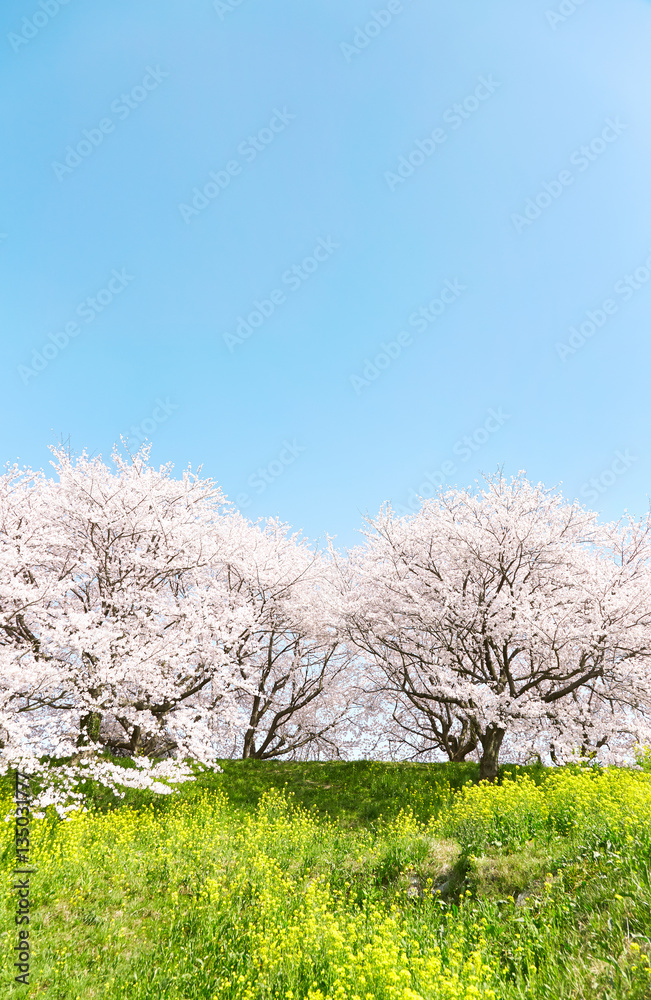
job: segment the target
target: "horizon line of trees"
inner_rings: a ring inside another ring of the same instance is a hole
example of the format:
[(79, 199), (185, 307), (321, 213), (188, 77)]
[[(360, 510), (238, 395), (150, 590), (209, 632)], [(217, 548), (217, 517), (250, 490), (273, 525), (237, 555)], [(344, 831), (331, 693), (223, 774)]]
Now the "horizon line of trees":
[[(322, 758), (369, 754), (462, 761), (477, 754), (482, 778), (495, 781), (501, 750), (553, 763), (596, 755), (605, 762), (633, 762), (635, 747), (651, 742), (648, 707), (651, 682), (651, 517), (600, 524), (596, 514), (519, 474), (509, 480), (496, 473), (475, 490), (443, 489), (411, 515), (397, 516), (387, 504), (365, 524), (363, 544), (345, 552), (319, 551), (277, 519), (246, 520), (215, 483), (188, 469), (176, 480), (170, 466), (151, 467), (147, 445), (133, 455), (112, 454), (112, 464), (53, 448), (56, 478), (13, 465), (0, 479), (0, 769), (19, 766), (43, 771), (42, 758), (71, 758), (81, 766), (103, 749), (139, 761), (143, 786), (160, 788), (188, 758), (212, 767), (218, 756)], [(95, 765), (94, 775), (110, 784), (116, 774)]]

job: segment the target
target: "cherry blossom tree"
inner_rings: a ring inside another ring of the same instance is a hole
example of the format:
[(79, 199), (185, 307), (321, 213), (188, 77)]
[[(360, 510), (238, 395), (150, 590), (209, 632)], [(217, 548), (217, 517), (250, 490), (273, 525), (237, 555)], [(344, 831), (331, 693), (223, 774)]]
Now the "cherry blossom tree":
[(213, 723), (238, 725), (239, 715), (232, 688), (233, 649), (241, 650), (251, 629), (247, 607), (233, 607), (227, 587), (218, 592), (213, 578), (206, 598), (206, 580), (224, 542), (218, 528), (226, 516), (224, 495), (214, 483), (186, 470), (180, 480), (172, 478), (170, 466), (156, 470), (148, 465), (148, 448), (126, 460), (115, 450), (112, 469), (84, 455), (75, 460), (55, 448), (55, 479), (11, 468), (0, 483), (0, 724), (4, 730), (1, 763), (6, 766), (29, 760), (33, 774), (43, 753), (59, 758), (77, 754), (83, 746), (103, 745), (139, 758), (158, 758), (171, 752), (207, 763), (214, 761)]
[[(366, 544), (347, 554), (317, 552), (287, 525), (272, 519), (252, 524), (231, 506), (217, 484), (188, 469), (174, 479), (171, 466), (151, 467), (147, 446), (131, 457), (114, 451), (111, 463), (54, 449), (54, 477), (13, 466), (0, 477), (0, 773), (16, 765), (43, 780), (42, 805), (52, 801), (61, 811), (80, 801), (75, 782), (88, 775), (117, 791), (133, 785), (169, 793), (171, 783), (191, 777), (188, 759), (213, 767), (225, 748), (244, 757), (335, 757), (365, 751), (392, 754), (397, 740), (407, 756), (443, 754), (456, 761), (479, 752), (482, 777), (495, 780), (501, 746), (561, 762), (580, 755), (618, 763), (631, 757), (632, 746), (651, 742), (648, 693), (651, 681), (651, 518), (601, 525), (594, 514), (523, 478), (491, 477), (478, 491), (450, 490), (424, 502), (417, 514), (398, 518), (388, 506), (366, 524)], [(128, 771), (97, 751), (131, 757)]]
[[(649, 679), (651, 608), (649, 577), (649, 521), (599, 527), (596, 515), (542, 487), (529, 484), (522, 474), (510, 481), (495, 475), (478, 491), (450, 490), (424, 502), (417, 514), (397, 518), (388, 506), (366, 527), (366, 546), (350, 553), (352, 571), (342, 577), (342, 611), (350, 638), (378, 671), (402, 708), (396, 719), (407, 731), (424, 722), (420, 735), (452, 756), (476, 740), (481, 753), (480, 777), (495, 781), (501, 745), (507, 732), (531, 744), (545, 734), (566, 747), (583, 739), (587, 719), (586, 698), (601, 706), (600, 722), (591, 736), (614, 738), (624, 710), (637, 715), (638, 735), (645, 728), (644, 691)], [(618, 712), (606, 712), (608, 701), (619, 704)]]
[(242, 643), (233, 651), (235, 700), (247, 724), (237, 736), (233, 748), (244, 758), (266, 759), (282, 756), (340, 756), (346, 741), (347, 719), (357, 690), (351, 682), (352, 658), (337, 632), (325, 594), (332, 588), (331, 571), (327, 558), (313, 551), (305, 539), (290, 532), (289, 526), (273, 519), (252, 524), (235, 512), (220, 525), (226, 556), (211, 567), (218, 585), (218, 596), (226, 586), (232, 603), (251, 624)]
[[(54, 448), (55, 479), (28, 470), (8, 469), (0, 483), (0, 769), (19, 765), (34, 775), (50, 773), (42, 757), (58, 760), (72, 757), (74, 766), (58, 770), (70, 802), (75, 778), (89, 774), (113, 787), (137, 781), (164, 791), (161, 780), (190, 774), (181, 761), (188, 758), (212, 767), (226, 744), (246, 757), (268, 758), (283, 755), (339, 756), (351, 729), (345, 718), (353, 700), (349, 654), (335, 628), (325, 596), (333, 589), (328, 561), (277, 520), (253, 524), (232, 508), (216, 484), (188, 470), (176, 480), (170, 466), (153, 469), (145, 446), (128, 458), (114, 450), (111, 468), (99, 458), (73, 457)], [(103, 749), (136, 761), (139, 777), (96, 755)]]
[(602, 669), (569, 695), (549, 704), (543, 718), (550, 733), (550, 755), (555, 762), (580, 756), (599, 759), (604, 763), (631, 763), (634, 745), (649, 741), (651, 663), (650, 611), (651, 517), (636, 520), (626, 515), (618, 522), (599, 526), (590, 560), (577, 582), (581, 595), (575, 621), (575, 634), (567, 648), (559, 650), (559, 655), (582, 664), (591, 660)]

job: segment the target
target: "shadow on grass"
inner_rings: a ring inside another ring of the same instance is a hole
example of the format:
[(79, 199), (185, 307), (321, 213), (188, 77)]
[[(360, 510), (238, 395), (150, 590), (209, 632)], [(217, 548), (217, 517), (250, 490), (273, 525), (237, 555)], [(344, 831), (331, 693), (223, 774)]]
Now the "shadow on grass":
[[(479, 766), (475, 763), (431, 763), (356, 761), (313, 762), (242, 760), (219, 760), (221, 772), (196, 767), (196, 780), (175, 786), (178, 790), (169, 795), (162, 795), (143, 790), (127, 789), (123, 798), (117, 798), (111, 791), (90, 780), (80, 786), (90, 807), (103, 812), (124, 806), (139, 809), (149, 805), (155, 812), (164, 811), (181, 797), (187, 801), (207, 790), (222, 791), (236, 808), (254, 811), (262, 795), (272, 789), (284, 790), (296, 804), (315, 811), (322, 817), (327, 816), (348, 828), (373, 826), (379, 819), (392, 820), (403, 810), (411, 810), (416, 819), (425, 822), (447, 803), (452, 792), (466, 784), (479, 782)], [(538, 785), (550, 769), (537, 765), (523, 767), (506, 763), (500, 769), (498, 781), (526, 772)], [(0, 778), (0, 789), (8, 798), (13, 792), (13, 774)], [(104, 758), (120, 766), (129, 767), (131, 762), (104, 754)]]

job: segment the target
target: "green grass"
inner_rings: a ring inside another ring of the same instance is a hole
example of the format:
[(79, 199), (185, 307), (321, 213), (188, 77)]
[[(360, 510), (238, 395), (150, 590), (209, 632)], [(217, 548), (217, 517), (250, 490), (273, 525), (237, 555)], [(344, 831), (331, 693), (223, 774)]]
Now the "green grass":
[(381, 816), (388, 818), (397, 816), (401, 809), (410, 807), (418, 818), (425, 820), (448, 799), (450, 788), (458, 789), (467, 781), (477, 781), (479, 767), (475, 764), (396, 764), (365, 761), (328, 763), (240, 760), (219, 762), (224, 770), (222, 775), (211, 774), (197, 783), (202, 786), (224, 790), (232, 804), (245, 809), (255, 808), (263, 794), (271, 788), (287, 791), (297, 804), (309, 809), (315, 807), (320, 816), (333, 818), (346, 828), (367, 826)]
[(117, 807), (96, 788), (92, 810), (61, 823), (54, 814), (33, 823), (36, 871), (32, 879), (33, 912), (30, 933), (34, 951), (30, 989), (12, 984), (15, 897), (10, 890), (13, 861), (10, 823), (3, 830), (4, 927), (0, 996), (50, 997), (64, 1000), (181, 1000), (478, 1000), (482, 998), (642, 1000), (651, 993), (651, 775), (627, 771), (586, 772), (579, 769), (503, 768), (501, 786), (477, 785), (477, 765), (225, 761), (223, 774), (205, 774), (170, 797), (130, 791)]

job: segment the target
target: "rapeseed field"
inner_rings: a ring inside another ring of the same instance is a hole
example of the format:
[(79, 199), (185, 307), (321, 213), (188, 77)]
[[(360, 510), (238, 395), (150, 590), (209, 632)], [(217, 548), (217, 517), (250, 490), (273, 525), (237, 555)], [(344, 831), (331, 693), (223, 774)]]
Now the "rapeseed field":
[[(115, 806), (94, 790), (90, 809), (62, 821), (53, 813), (32, 822), (32, 906), (29, 937), (33, 944), (29, 987), (13, 983), (14, 901), (11, 890), (14, 855), (11, 823), (4, 823), (2, 865), (4, 918), (0, 995), (72, 1000), (451, 1000), (651, 998), (651, 775), (637, 770), (585, 768), (503, 768), (497, 785), (478, 784), (474, 765), (413, 765), (364, 762), (320, 764), (227, 761), (222, 774), (207, 774), (160, 799), (135, 792)], [(2, 817), (13, 808), (6, 787)]]

